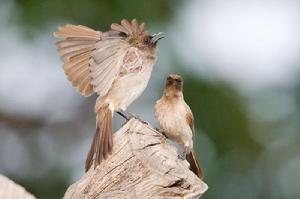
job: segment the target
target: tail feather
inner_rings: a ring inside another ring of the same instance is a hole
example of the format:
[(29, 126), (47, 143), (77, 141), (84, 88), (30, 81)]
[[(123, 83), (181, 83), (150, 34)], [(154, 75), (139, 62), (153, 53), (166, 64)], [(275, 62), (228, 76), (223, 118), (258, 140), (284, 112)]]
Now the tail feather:
[(87, 157), (85, 166), (85, 170), (88, 171), (91, 166), (92, 166), (94, 157), (95, 155), (95, 159), (94, 164), (95, 168), (100, 164), (102, 160), (106, 159), (109, 153), (110, 154), (111, 153), (113, 144), (112, 137), (112, 112), (109, 108), (108, 104), (103, 106), (102, 106), (97, 113), (97, 129), (95, 134), (89, 151)]
[(98, 126), (94, 135), (93, 140), (88, 153), (85, 166), (85, 171), (88, 171), (91, 166), (93, 162), (93, 158), (95, 151), (95, 149), (96, 145), (95, 145), (98, 135), (99, 129)]
[(194, 172), (200, 179), (203, 179), (204, 177), (203, 172), (202, 170), (199, 162), (196, 158), (196, 156), (194, 150), (192, 150), (189, 154), (188, 153), (186, 158), (187, 160), (190, 164), (190, 170)]

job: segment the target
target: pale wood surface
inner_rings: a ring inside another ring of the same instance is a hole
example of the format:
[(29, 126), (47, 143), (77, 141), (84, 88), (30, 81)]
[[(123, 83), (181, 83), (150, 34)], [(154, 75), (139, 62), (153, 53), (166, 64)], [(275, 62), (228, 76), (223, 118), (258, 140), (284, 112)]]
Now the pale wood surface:
[(0, 199), (35, 199), (35, 197), (29, 193), (22, 187), (6, 177), (2, 175), (0, 175)]
[(76, 182), (69, 187), (65, 194), (64, 199), (97, 199), (112, 198), (133, 199), (177, 198), (199, 198), (209, 187), (188, 169), (189, 165), (187, 161), (179, 159), (177, 155), (176, 148), (167, 142), (165, 137), (148, 125), (141, 122), (133, 118), (128, 122), (118, 131), (114, 135), (114, 145), (112, 154), (95, 169), (93, 167)]

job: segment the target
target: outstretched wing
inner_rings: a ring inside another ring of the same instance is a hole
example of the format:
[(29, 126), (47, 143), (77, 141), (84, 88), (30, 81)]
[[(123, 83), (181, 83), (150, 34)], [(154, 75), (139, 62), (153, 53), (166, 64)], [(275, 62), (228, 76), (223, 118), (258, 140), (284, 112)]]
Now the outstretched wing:
[(131, 23), (125, 19), (123, 19), (120, 24), (113, 23), (111, 26), (111, 31), (103, 33), (101, 41), (97, 41), (96, 48), (92, 54), (93, 59), (90, 61), (91, 69), (92, 82), (91, 82), (94, 87), (94, 91), (98, 93), (100, 96), (104, 96), (108, 92), (112, 85), (114, 81), (120, 73), (121, 71), (130, 72), (138, 72), (141, 68), (140, 60), (141, 60), (140, 54), (138, 49), (130, 45), (126, 39), (128, 37), (135, 37), (138, 35), (144, 34), (144, 22), (139, 27), (137, 20), (133, 19)]
[(129, 44), (127, 42), (120, 38), (112, 32), (108, 32), (101, 41), (97, 42), (96, 47), (92, 54), (93, 59), (90, 60), (92, 81), (91, 83), (94, 87), (94, 91), (98, 93), (100, 96), (104, 96), (110, 89), (113, 82), (117, 77), (122, 67), (122, 62), (128, 48), (129, 48)]
[(85, 96), (90, 96), (93, 92), (93, 85), (91, 84), (90, 67), (91, 54), (96, 49), (96, 44), (101, 38), (102, 33), (80, 25), (72, 25), (68, 24), (58, 28), (58, 31), (54, 33), (54, 36), (64, 39), (57, 43), (59, 53), (64, 63), (63, 68), (69, 80), (73, 86), (77, 88), (80, 93)]
[[(108, 92), (112, 85), (112, 84), (124, 66), (124, 60), (128, 54), (134, 54), (127, 52), (132, 52), (132, 48), (126, 40), (127, 37), (140, 34), (144, 32), (144, 22), (139, 26), (135, 19), (130, 23), (126, 20), (121, 20), (121, 25), (117, 24), (111, 24), (111, 31), (105, 32), (96, 31), (81, 25), (71, 25), (69, 24), (59, 28), (59, 31), (54, 33), (54, 36), (64, 39), (57, 43), (59, 52), (61, 57), (64, 62), (63, 68), (65, 72), (72, 84), (72, 85), (76, 87), (82, 95), (89, 96), (95, 92), (101, 96), (103, 96)], [(129, 69), (134, 71), (135, 73), (135, 69)]]

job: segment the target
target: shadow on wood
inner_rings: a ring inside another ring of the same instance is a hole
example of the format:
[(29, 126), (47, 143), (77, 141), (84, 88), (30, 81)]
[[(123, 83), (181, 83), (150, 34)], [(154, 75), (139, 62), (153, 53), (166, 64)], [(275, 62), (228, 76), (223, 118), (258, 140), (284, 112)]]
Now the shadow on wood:
[(154, 198), (198, 198), (207, 190), (208, 186), (196, 176), (193, 172), (189, 170), (189, 165), (187, 161), (179, 159), (177, 155), (176, 148), (168, 143), (163, 135), (155, 130), (150, 126), (133, 118), (114, 134), (114, 145), (112, 154), (95, 169), (94, 166), (78, 181), (70, 186), (65, 194), (64, 199), (93, 199), (116, 198), (135, 198), (139, 199)]

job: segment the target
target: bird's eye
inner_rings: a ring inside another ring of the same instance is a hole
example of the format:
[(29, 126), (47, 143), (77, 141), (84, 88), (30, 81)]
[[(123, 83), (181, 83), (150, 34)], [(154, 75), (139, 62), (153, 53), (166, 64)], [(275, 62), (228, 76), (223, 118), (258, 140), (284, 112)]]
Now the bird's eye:
[(181, 83), (183, 81), (180, 79), (176, 79), (176, 82)]
[(151, 39), (153, 39), (149, 36), (145, 36), (147, 37), (144, 37), (144, 44), (146, 44), (146, 45), (151, 43)]
[(121, 32), (118, 34), (122, 37), (126, 37), (127, 36), (126, 33), (122, 32)]

